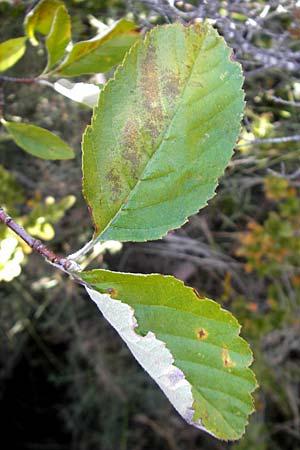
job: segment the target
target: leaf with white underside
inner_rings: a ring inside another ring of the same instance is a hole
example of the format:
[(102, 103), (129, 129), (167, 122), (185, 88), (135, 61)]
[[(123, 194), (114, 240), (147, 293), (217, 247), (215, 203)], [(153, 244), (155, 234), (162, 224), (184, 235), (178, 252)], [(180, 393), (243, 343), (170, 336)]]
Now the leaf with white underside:
[(75, 43), (70, 52), (60, 66), (55, 69), (51, 74), (66, 77), (71, 77), (85, 74), (102, 73), (110, 70), (121, 61), (126, 53), (136, 40), (140, 39), (140, 34), (137, 32), (138, 28), (134, 23), (125, 19), (121, 19), (106, 29), (99, 35), (89, 40), (79, 42)]
[(26, 43), (27, 37), (17, 37), (19, 38), (10, 39), (4, 42), (0, 43), (0, 72), (4, 71), (8, 69), (14, 65), (24, 54), (26, 49)]
[(30, 124), (9, 122), (3, 119), (2, 118), (1, 122), (17, 145), (27, 152), (34, 156), (49, 160), (58, 160), (71, 159), (75, 157), (73, 149), (60, 138), (46, 129)]
[(211, 25), (197, 24), (185, 27), (179, 23), (156, 28), (146, 35), (145, 40), (137, 43), (126, 56), (124, 62), (117, 70), (114, 79), (108, 82), (100, 95), (98, 106), (94, 111), (92, 122), (85, 132), (83, 143), (83, 193), (91, 209), (95, 227), (94, 240), (142, 241), (160, 238), (170, 230), (180, 227), (190, 216), (206, 205), (208, 200), (214, 195), (218, 180), (228, 163), (239, 131), (245, 96), (241, 88), (243, 81), (240, 65), (230, 59), (231, 51)]
[(52, 85), (56, 91), (62, 95), (76, 102), (84, 104), (92, 108), (97, 105), (100, 92), (100, 87), (98, 84), (78, 82), (79, 83), (73, 83), (66, 79), (60, 79)]
[(240, 326), (234, 317), (212, 300), (201, 297), (191, 288), (187, 287), (180, 281), (170, 276), (126, 274), (100, 270), (94, 270), (77, 274), (88, 285), (87, 292), (106, 318), (121, 336), (137, 360), (161, 388), (179, 413), (187, 422), (223, 440), (237, 440), (243, 433), (249, 416), (253, 411), (253, 400), (250, 393), (257, 387), (254, 373), (248, 368), (252, 361), (252, 354), (248, 344), (239, 336)]

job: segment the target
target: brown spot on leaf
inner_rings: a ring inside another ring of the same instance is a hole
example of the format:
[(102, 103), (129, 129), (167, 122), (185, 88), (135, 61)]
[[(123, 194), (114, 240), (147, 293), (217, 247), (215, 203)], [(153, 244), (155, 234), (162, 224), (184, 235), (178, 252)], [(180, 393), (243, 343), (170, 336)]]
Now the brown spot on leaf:
[(159, 99), (159, 75), (156, 66), (156, 48), (150, 45), (149, 46), (146, 53), (141, 63), (141, 75), (140, 83), (141, 91), (143, 95), (143, 103), (146, 108), (150, 107), (156, 104)]
[(235, 366), (235, 364), (231, 359), (227, 348), (223, 348), (222, 351), (222, 358), (223, 364), (224, 366), (229, 368)]
[[(90, 216), (94, 218), (93, 210), (86, 197), (84, 193), (84, 197), (86, 201), (87, 206)], [(94, 224), (94, 228), (96, 235), (98, 232), (99, 228), (98, 224), (97, 224), (95, 219), (93, 220)]]
[(200, 340), (206, 339), (208, 336), (208, 332), (203, 328), (199, 328), (201, 329), (197, 330), (197, 338)]
[(129, 120), (126, 124), (124, 128), (122, 138), (123, 146), (122, 155), (125, 160), (130, 164), (130, 168), (131, 176), (135, 177), (139, 171), (140, 167), (141, 160), (142, 154), (141, 155), (140, 135), (138, 123), (134, 120)]
[(117, 294), (118, 296), (118, 291), (116, 289), (112, 288), (107, 288), (106, 290), (109, 295), (113, 298), (116, 298)]
[(108, 172), (105, 178), (108, 181), (111, 193), (111, 200), (114, 201), (118, 200), (120, 195), (122, 191), (122, 186), (120, 174), (118, 172), (115, 168), (111, 168)]
[(168, 99), (168, 103), (172, 104), (176, 101), (180, 93), (180, 79), (179, 75), (174, 72), (166, 72), (166, 73), (163, 80), (163, 93)]
[(205, 299), (205, 295), (204, 297), (203, 295), (199, 293), (197, 289), (193, 288), (193, 290), (194, 294), (200, 299), (203, 300)]
[(139, 35), (141, 31), (141, 28), (140, 27), (133, 30), (128, 31), (130, 32), (127, 31), (128, 34), (131, 35)]
[(154, 149), (155, 148), (156, 142), (163, 128), (165, 120), (165, 116), (164, 116), (161, 105), (160, 105), (153, 107), (147, 118), (146, 125), (146, 130), (151, 140), (151, 145)]
[(163, 109), (161, 97), (162, 81), (156, 65), (156, 48), (150, 45), (148, 48), (146, 53), (140, 64), (141, 72), (141, 77), (139, 83), (139, 88), (142, 102), (144, 119), (145, 121), (145, 132), (148, 133), (150, 140), (150, 146), (154, 148), (157, 139), (164, 127), (166, 117)]
[(81, 48), (80, 47), (78, 51), (77, 49), (77, 55), (76, 53), (77, 58), (78, 58), (87, 53), (87, 47), (83, 46)]

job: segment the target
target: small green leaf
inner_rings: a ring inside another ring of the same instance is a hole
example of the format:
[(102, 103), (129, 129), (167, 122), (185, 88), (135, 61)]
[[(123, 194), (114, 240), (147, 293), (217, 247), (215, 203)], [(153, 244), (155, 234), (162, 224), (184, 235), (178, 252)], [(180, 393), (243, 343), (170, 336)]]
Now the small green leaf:
[(189, 217), (203, 207), (214, 194), (218, 181), (230, 159), (240, 127), (240, 122), (244, 105), (242, 86), (243, 80), (240, 65), (230, 60), (231, 51), (212, 26), (198, 23), (188, 27), (179, 24), (157, 27), (146, 36), (145, 40), (137, 43), (128, 54), (123, 63), (117, 70), (114, 79), (108, 82), (100, 94), (98, 106), (94, 111), (91, 126), (87, 128), (83, 141), (83, 191), (92, 212), (95, 225), (95, 240), (141, 241), (160, 238), (170, 230), (180, 227)]
[(11, 67), (24, 55), (26, 48), (26, 43), (27, 37), (20, 37), (18, 38), (10, 39), (0, 44), (0, 72), (4, 71)]
[(38, 126), (19, 123), (8, 122), (2, 119), (1, 123), (5, 126), (10, 135), (17, 145), (27, 152), (37, 157), (49, 160), (61, 160), (74, 158), (74, 151), (60, 138), (51, 132)]
[(27, 35), (33, 45), (37, 46), (38, 42), (35, 36), (35, 32), (39, 32), (43, 35), (47, 35), (50, 31), (54, 17), (56, 12), (59, 7), (64, 6), (63, 2), (59, 0), (42, 0), (26, 15), (24, 23), (26, 35)]
[(48, 55), (48, 60), (47, 65), (44, 72), (48, 71), (64, 56), (66, 47), (70, 43), (71, 39), (71, 25), (70, 18), (66, 9), (65, 6), (61, 6), (56, 10), (55, 14), (50, 31), (46, 39), (46, 47)]
[(253, 411), (253, 400), (250, 394), (257, 386), (254, 374), (248, 367), (252, 361), (252, 354), (248, 344), (239, 336), (240, 326), (234, 317), (212, 300), (200, 296), (191, 288), (187, 287), (180, 281), (172, 277), (155, 274), (149, 275), (142, 275), (119, 273), (102, 270), (87, 271), (78, 274), (88, 285), (87, 291), (104, 316), (118, 332), (137, 360), (163, 390), (173, 405), (187, 422), (223, 440), (237, 440), (243, 433), (249, 416)]
[(73, 47), (69, 54), (59, 67), (53, 71), (53, 74), (68, 77), (109, 71), (113, 67), (121, 61), (125, 54), (136, 40), (140, 38), (137, 28), (135, 24), (125, 19), (121, 19), (102, 33), (101, 35), (89, 40), (76, 43)]

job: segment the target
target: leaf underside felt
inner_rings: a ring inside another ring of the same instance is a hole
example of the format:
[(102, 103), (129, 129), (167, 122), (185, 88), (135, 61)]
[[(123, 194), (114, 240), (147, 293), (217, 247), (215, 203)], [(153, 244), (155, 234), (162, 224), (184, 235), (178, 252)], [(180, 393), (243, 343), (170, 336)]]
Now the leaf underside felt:
[(86, 41), (76, 42), (70, 52), (60, 66), (53, 71), (54, 75), (69, 77), (100, 72), (106, 72), (110, 70), (123, 59), (124, 55), (134, 43), (140, 38), (140, 34), (137, 32), (138, 28), (134, 23), (125, 19), (121, 19), (108, 28), (99, 36)]
[(86, 105), (92, 108), (97, 105), (100, 92), (100, 85), (91, 83), (83, 83), (81, 82), (77, 83), (73, 83), (66, 79), (60, 79), (54, 83), (54, 89), (62, 95), (72, 100)]
[(60, 138), (46, 129), (33, 125), (21, 123), (8, 122), (2, 119), (1, 122), (17, 145), (27, 152), (34, 156), (49, 160), (58, 160), (71, 159), (75, 157), (73, 149)]
[(231, 51), (212, 26), (204, 24), (196, 24), (186, 27), (180, 24), (156, 27), (133, 47), (117, 70), (114, 79), (109, 82), (100, 94), (98, 106), (94, 111), (92, 122), (86, 131), (83, 140), (83, 192), (91, 210), (95, 226), (94, 240), (142, 241), (160, 238), (170, 230), (180, 227), (190, 216), (206, 205), (208, 200), (214, 195), (218, 179), (222, 174), (231, 156), (239, 130), (244, 104), (242, 86), (243, 80), (240, 65), (230, 60)]
[(118, 332), (138, 361), (162, 389), (177, 410), (187, 422), (223, 440), (236, 440), (243, 434), (249, 414), (253, 412), (253, 401), (250, 393), (256, 388), (256, 380), (254, 374), (248, 367), (252, 361), (252, 353), (247, 343), (239, 336), (240, 326), (234, 317), (212, 300), (200, 297), (192, 288), (187, 287), (180, 281), (170, 276), (164, 276), (156, 274), (146, 275), (119, 273), (102, 270), (94, 270), (78, 274), (88, 284), (87, 293), (94, 300), (104, 316)]

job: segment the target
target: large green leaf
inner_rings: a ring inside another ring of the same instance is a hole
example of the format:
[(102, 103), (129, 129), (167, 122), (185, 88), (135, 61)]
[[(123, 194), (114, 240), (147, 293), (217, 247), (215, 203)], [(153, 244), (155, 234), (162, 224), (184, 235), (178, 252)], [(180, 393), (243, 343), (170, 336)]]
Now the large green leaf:
[(31, 154), (38, 157), (49, 160), (61, 160), (74, 158), (74, 151), (60, 138), (51, 132), (38, 126), (21, 123), (8, 122), (2, 119), (1, 122), (5, 127), (16, 144), (22, 148), (22, 149)]
[(112, 26), (104, 31), (101, 35), (89, 40), (76, 43), (73, 47), (69, 54), (59, 67), (52, 73), (56, 75), (70, 77), (85, 74), (89, 74), (108, 71), (123, 59), (124, 55), (136, 40), (140, 38), (136, 24), (125, 19), (121, 19)]
[(115, 75), (115, 79), (109, 82), (101, 93), (91, 124), (87, 129), (83, 141), (84, 194), (91, 209), (95, 225), (95, 240), (141, 241), (159, 238), (170, 230), (181, 226), (191, 214), (196, 213), (214, 194), (218, 179), (222, 174), (228, 162), (239, 131), (244, 102), (241, 87), (243, 80), (240, 65), (230, 59), (231, 51), (211, 25), (196, 24), (185, 28), (181, 23), (156, 28), (147, 35), (144, 41), (134, 46)]
[(11, 67), (24, 55), (26, 48), (26, 37), (20, 37), (18, 38), (10, 39), (0, 44), (0, 72), (4, 71)]
[(70, 43), (71, 39), (71, 25), (70, 18), (66, 9), (65, 6), (60, 6), (56, 11), (53, 20), (51, 28), (46, 40), (46, 47), (48, 55), (48, 60), (47, 65), (44, 71), (45, 73), (51, 68), (64, 56), (66, 47)]
[(26, 35), (27, 35), (33, 45), (38, 45), (38, 42), (35, 36), (35, 32), (38, 32), (43, 35), (47, 35), (50, 31), (54, 17), (58, 8), (65, 5), (62, 1), (58, 0), (42, 0), (26, 15), (24, 23)]
[(249, 415), (253, 410), (253, 401), (250, 394), (257, 387), (254, 373), (248, 368), (252, 361), (252, 353), (247, 343), (239, 336), (240, 326), (234, 317), (212, 300), (199, 296), (192, 288), (186, 287), (181, 281), (169, 276), (155, 275), (141, 275), (118, 273), (102, 270), (94, 270), (78, 274), (88, 285), (87, 291), (105, 317), (118, 332), (142, 367), (153, 377), (177, 410), (187, 422), (210, 433), (223, 440), (236, 440), (243, 434)]

